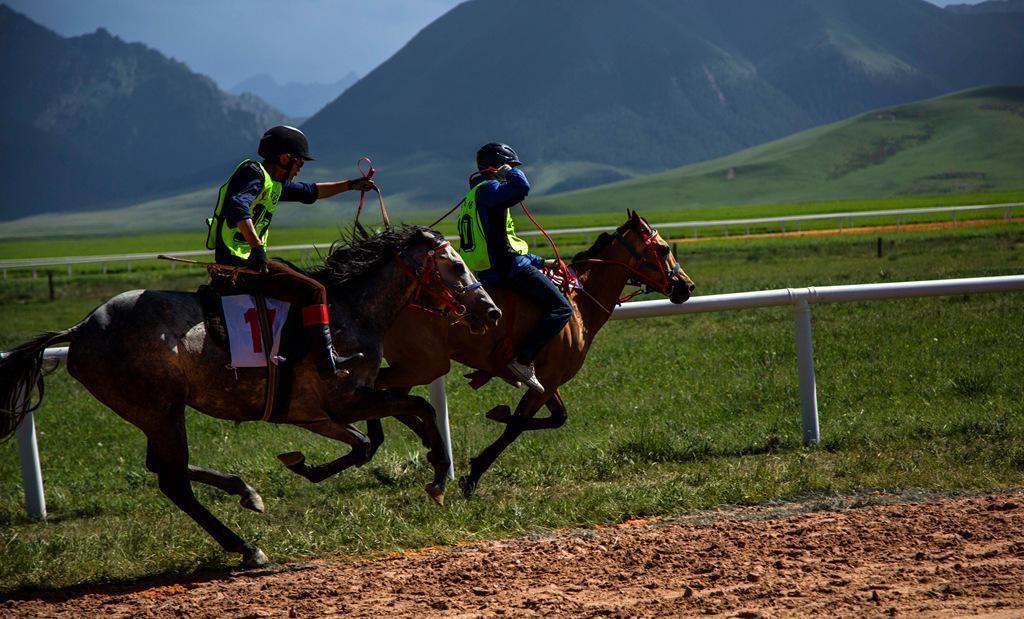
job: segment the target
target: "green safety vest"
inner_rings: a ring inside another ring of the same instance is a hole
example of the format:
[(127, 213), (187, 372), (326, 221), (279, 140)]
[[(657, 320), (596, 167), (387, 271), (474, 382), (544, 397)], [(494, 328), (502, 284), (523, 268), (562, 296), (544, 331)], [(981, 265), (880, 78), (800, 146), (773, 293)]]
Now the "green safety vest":
[(223, 206), (231, 179), (245, 165), (255, 163), (263, 174), (263, 187), (251, 205), (252, 222), (258, 238), (266, 245), (269, 234), (269, 227), (280, 198), (282, 187), (281, 183), (273, 180), (261, 163), (254, 160), (245, 160), (238, 165), (232, 175), (220, 188), (217, 203), (212, 217), (206, 220), (209, 229), (206, 244), (207, 249), (216, 249), (218, 241), (233, 255), (245, 261), (250, 255), (251, 247), (238, 229), (227, 226), (223, 214)]
[[(476, 205), (475, 195), (480, 186), (489, 181), (484, 180), (473, 187), (466, 196), (462, 204), (457, 221), (460, 240), (459, 253), (465, 263), (472, 271), (479, 272), (491, 268), (486, 238)], [(509, 246), (515, 254), (523, 255), (528, 253), (529, 248), (528, 243), (515, 235), (514, 223), (510, 213), (506, 208), (505, 213), (505, 229)]]

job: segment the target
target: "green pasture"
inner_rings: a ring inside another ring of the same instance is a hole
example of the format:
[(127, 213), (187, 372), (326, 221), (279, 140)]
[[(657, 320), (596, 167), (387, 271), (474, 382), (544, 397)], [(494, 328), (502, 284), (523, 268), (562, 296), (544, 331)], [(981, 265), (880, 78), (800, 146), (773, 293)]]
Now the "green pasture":
[[(616, 226), (625, 222), (627, 208), (637, 209), (652, 224), (678, 222), (757, 218), (828, 213), (837, 213), (952, 206), (1024, 203), (1024, 190), (974, 194), (959, 194), (872, 199), (739, 206), (728, 209), (706, 208), (650, 210), (641, 208), (633, 201), (624, 201), (620, 208), (605, 212), (585, 213), (556, 213), (542, 200), (538, 207), (531, 202), (527, 205), (536, 219), (548, 230), (583, 227)], [(97, 256), (121, 254), (204, 250), (205, 230), (197, 227), (192, 230), (132, 234), (67, 236), (41, 239), (0, 239), (0, 260), (70, 256)], [(290, 227), (286, 211), (275, 221), (270, 240), (271, 254), (299, 262), (316, 260), (319, 252), (326, 253), (333, 242), (350, 231), (351, 219), (330, 227)], [(847, 219), (830, 219), (800, 223), (798, 227), (805, 230), (857, 226), (888, 225), (896, 223), (896, 216)], [(777, 224), (760, 224), (755, 226), (711, 227), (698, 230), (699, 236), (715, 236), (753, 232), (777, 232), (784, 228)], [(1024, 214), (1024, 206), (960, 213), (959, 219), (998, 219), (1008, 214), (1018, 217)], [(126, 271), (128, 264), (112, 262), (104, 265), (96, 264), (74, 265), (72, 272)], [(556, 236), (555, 241), (560, 247), (565, 244), (572, 250), (592, 241), (592, 235)], [(951, 214), (936, 213), (900, 217), (901, 222), (914, 223), (951, 220)], [(442, 212), (395, 218), (395, 223), (414, 223), (427, 226), (443, 214)], [(513, 211), (517, 231), (531, 231), (537, 228), (520, 209)], [(274, 247), (315, 243), (317, 251), (303, 253), (274, 251)], [(445, 235), (457, 234), (454, 214), (435, 227)], [(132, 264), (133, 269), (170, 268), (170, 264), (162, 261), (140, 261)], [(534, 251), (551, 253), (543, 237), (530, 237), (529, 241)], [(694, 233), (688, 229), (664, 229), (665, 238), (690, 236)], [(11, 270), (10, 276), (31, 276), (31, 270)], [(41, 267), (38, 271), (66, 272), (66, 267)]]
[[(867, 489), (989, 490), (1024, 486), (1024, 295), (1017, 293), (812, 306), (822, 445), (802, 447), (792, 315), (785, 307), (609, 323), (599, 335), (582, 372), (562, 390), (571, 416), (562, 429), (527, 434), (513, 445), (482, 480), (476, 497), (466, 501), (452, 484), (445, 508), (435, 508), (422, 489), (430, 477), (423, 450), (403, 427), (386, 420), (387, 442), (373, 462), (316, 486), (282, 468), (274, 455), (302, 449), (313, 463), (335, 458), (347, 448), (294, 428), (257, 423), (234, 425), (189, 412), (191, 462), (239, 474), (262, 493), (268, 511), (261, 516), (240, 508), (234, 497), (197, 485), (198, 497), (229, 525), (280, 561), (330, 557), (358, 558), (405, 549), (621, 521), (627, 518)], [(143, 435), (100, 405), (60, 369), (47, 378), (46, 401), (36, 418), (50, 518), (42, 524), (26, 521), (15, 442), (0, 445), (0, 592), (230, 567), (236, 562), (158, 492), (154, 476), (145, 471)], [(795, 286), (883, 282), (1024, 273), (1024, 228), (1009, 223), (982, 228), (884, 234), (882, 258), (877, 257), (877, 235), (731, 240), (679, 245), (679, 256), (702, 295)], [(67, 327), (111, 295), (133, 287), (192, 289), (203, 280), (199, 271), (162, 269), (56, 277), (57, 302), (49, 302), (46, 279), (14, 278), (0, 283), (0, 349), (7, 349), (43, 329)], [(448, 379), (456, 471), (466, 471), (468, 459), (497, 436), (502, 427), (482, 417), (491, 406), (516, 400), (520, 392), (502, 384), (470, 391), (457, 368)]]

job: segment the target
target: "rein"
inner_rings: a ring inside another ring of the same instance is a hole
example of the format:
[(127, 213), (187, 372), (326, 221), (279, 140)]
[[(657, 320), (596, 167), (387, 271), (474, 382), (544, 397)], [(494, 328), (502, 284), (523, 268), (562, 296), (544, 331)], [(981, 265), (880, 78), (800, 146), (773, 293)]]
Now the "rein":
[[(443, 241), (426, 253), (423, 263), (413, 267), (413, 262), (407, 258), (403, 251), (400, 256), (396, 251), (396, 259), (405, 274), (417, 284), (408, 305), (431, 313), (436, 313), (446, 317), (452, 312), (457, 316), (456, 323), (465, 316), (467, 309), (458, 299), (483, 285), (479, 281), (457, 289), (445, 282), (440, 272), (438, 252), (450, 247), (449, 241)], [(429, 295), (443, 309), (439, 309), (423, 303), (423, 294)]]
[[(362, 179), (368, 181), (372, 179), (376, 171), (368, 157), (364, 156), (357, 161), (357, 167)], [(387, 213), (382, 195), (378, 187), (375, 186), (371, 189), (377, 193), (383, 221), (386, 229), (391, 229), (389, 218)], [(361, 190), (360, 197), (355, 218), (355, 225), (365, 234), (367, 233), (360, 223), (359, 218), (364, 205), (365, 197), (368, 190)], [(362, 165), (365, 160), (368, 169), (364, 171)]]
[[(621, 232), (617, 231), (612, 235), (638, 262), (640, 268), (635, 267), (623, 262), (596, 258), (585, 259), (573, 264), (591, 263), (608, 264), (623, 267), (630, 275), (627, 284), (638, 286), (638, 290), (628, 295), (623, 296), (618, 299), (617, 304), (621, 304), (644, 292), (657, 291), (667, 295), (671, 292), (671, 276), (680, 271), (681, 267), (677, 263), (672, 269), (658, 270), (652, 262), (657, 263), (659, 259), (655, 243), (660, 237), (658, 230), (653, 230), (653, 234), (648, 235), (641, 230), (642, 247), (638, 250), (630, 245)], [(645, 267), (656, 270), (661, 280), (656, 280), (640, 270)], [(611, 312), (601, 306), (610, 314)]]

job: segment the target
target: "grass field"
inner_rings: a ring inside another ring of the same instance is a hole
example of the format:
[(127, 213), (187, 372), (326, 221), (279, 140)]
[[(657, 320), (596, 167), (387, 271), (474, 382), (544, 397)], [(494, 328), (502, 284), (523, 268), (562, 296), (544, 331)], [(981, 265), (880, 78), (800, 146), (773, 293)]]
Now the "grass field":
[[(974, 194), (957, 194), (876, 199), (738, 206), (724, 211), (718, 208), (640, 210), (650, 223), (754, 218), (799, 215), (973, 205), (1024, 203), (1024, 190)], [(38, 239), (0, 239), (0, 260), (10, 259), (145, 253), (202, 250), (206, 231), (197, 229), (174, 232), (155, 232), (126, 235), (87, 235)], [(545, 207), (529, 207), (540, 223), (548, 230), (567, 228), (620, 225), (625, 219), (625, 210), (634, 206), (633, 202), (624, 202), (620, 208), (612, 211), (581, 214), (546, 212)], [(285, 214), (273, 229), (270, 247), (316, 243), (324, 251), (346, 231), (343, 226), (305, 228), (288, 226)], [(926, 214), (902, 217), (904, 222), (949, 221), (949, 214)], [(537, 228), (518, 208), (513, 213), (518, 231), (533, 231)], [(444, 213), (440, 212), (424, 217), (396, 218), (395, 223), (413, 223), (428, 225)], [(895, 217), (856, 218), (856, 225), (892, 224), (896, 221)], [(995, 208), (960, 216), (997, 218), (1005, 216), (1005, 209)], [(830, 228), (839, 225), (835, 219), (801, 223), (803, 229)], [(579, 235), (572, 237), (558, 236), (557, 245), (578, 245), (594, 235)], [(453, 214), (435, 228), (448, 236), (456, 233)], [(732, 230), (733, 234), (748, 229), (755, 232), (780, 229), (777, 224), (763, 224)], [(170, 268), (166, 262), (136, 262), (134, 268)], [(536, 237), (529, 240), (534, 251), (547, 252), (544, 240)], [(100, 265), (75, 265), (74, 270), (99, 271)], [(690, 235), (691, 231), (665, 229), (664, 235)], [(723, 234), (723, 228), (713, 228), (700, 232), (705, 236)], [(293, 261), (299, 256), (298, 252), (274, 252)], [(126, 270), (125, 263), (109, 263), (107, 269)], [(1024, 213), (1024, 207), (1011, 208), (1013, 215)], [(47, 267), (56, 272), (60, 267)]]
[[(315, 486), (283, 469), (273, 456), (301, 448), (313, 463), (335, 458), (346, 448), (295, 428), (222, 422), (189, 412), (191, 462), (240, 474), (262, 494), (268, 511), (262, 516), (239, 508), (234, 498), (201, 486), (196, 493), (219, 517), (279, 561), (332, 556), (359, 557), (403, 549), (623, 520), (627, 518), (865, 488), (989, 489), (1024, 486), (1024, 333), (1020, 328), (1024, 294), (1008, 294), (813, 306), (822, 442), (818, 448), (802, 448), (792, 320), (787, 309), (763, 309), (610, 323), (599, 336), (584, 371), (562, 389), (571, 415), (564, 428), (523, 436), (482, 480), (477, 497), (465, 501), (454, 486), (444, 509), (435, 508), (421, 489), (430, 476), (422, 450), (399, 424), (385, 422), (388, 441), (372, 463)], [(47, 378), (47, 400), (36, 416), (50, 518), (44, 524), (26, 521), (15, 442), (0, 445), (0, 591), (104, 581), (230, 565), (234, 561), (159, 493), (153, 476), (145, 471), (143, 436), (92, 398), (61, 369)], [(787, 287), (1024, 273), (1024, 232), (1018, 224), (977, 229), (887, 234), (883, 259), (876, 258), (876, 236), (716, 241), (680, 247), (680, 258), (702, 294)], [(0, 349), (7, 349), (43, 329), (68, 327), (112, 294), (134, 287), (192, 289), (202, 281), (199, 273), (163, 270), (61, 279), (56, 303), (47, 302), (46, 280), (14, 279), (0, 285)], [(453, 372), (448, 382), (457, 472), (501, 429), (481, 413), (517, 397), (516, 389), (492, 384), (475, 393)]]

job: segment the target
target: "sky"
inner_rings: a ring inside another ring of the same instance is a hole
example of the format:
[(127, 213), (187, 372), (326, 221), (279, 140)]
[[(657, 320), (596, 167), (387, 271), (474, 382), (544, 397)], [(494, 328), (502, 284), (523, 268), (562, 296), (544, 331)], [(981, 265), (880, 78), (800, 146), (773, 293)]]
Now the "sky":
[[(226, 90), (254, 75), (268, 72), (279, 84), (291, 81), (333, 83), (353, 71), (361, 78), (400, 49), (417, 32), (464, 0), (0, 0), (37, 22), (64, 36), (84, 35), (102, 27), (128, 42), (140, 42), (188, 65), (194, 71), (211, 77)], [(928, 0), (940, 6), (962, 3), (975, 4), (982, 0)]]
[(289, 81), (333, 83), (354, 70), (361, 78), (400, 49), (414, 34), (464, 0), (0, 0), (11, 8), (65, 37), (91, 33), (101, 26), (127, 42), (140, 42), (188, 65), (194, 71), (211, 77), (226, 90), (254, 74), (269, 73), (281, 84)]

